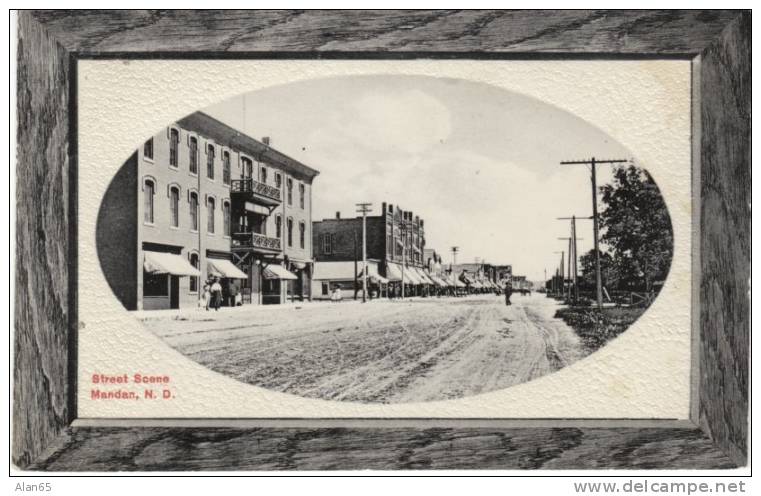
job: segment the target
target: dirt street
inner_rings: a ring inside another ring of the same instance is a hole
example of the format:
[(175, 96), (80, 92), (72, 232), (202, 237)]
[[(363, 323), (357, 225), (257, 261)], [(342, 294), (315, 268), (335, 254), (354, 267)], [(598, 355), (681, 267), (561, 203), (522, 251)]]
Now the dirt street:
[(504, 298), (491, 295), (405, 301), (376, 301), (369, 303), (306, 303), (301, 308), (242, 307), (214, 312), (197, 311), (170, 316), (153, 313), (141, 318), (148, 327), (185, 355), (211, 369), (250, 384), (307, 397), (346, 401), (393, 403), (450, 399), (500, 389), (545, 375), (574, 362), (586, 354), (575, 332), (559, 319), (553, 318), (558, 303), (541, 295), (521, 296), (516, 294), (510, 307), (504, 305)]

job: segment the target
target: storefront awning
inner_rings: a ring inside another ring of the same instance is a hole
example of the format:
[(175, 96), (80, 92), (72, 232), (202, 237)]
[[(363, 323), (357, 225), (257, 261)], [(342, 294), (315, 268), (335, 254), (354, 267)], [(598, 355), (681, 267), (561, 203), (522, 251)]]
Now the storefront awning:
[(428, 276), (424, 270), (419, 268), (415, 268), (417, 274), (424, 284), (435, 285), (435, 282)]
[[(332, 281), (353, 281), (355, 278), (355, 265), (353, 261), (340, 261), (338, 262), (314, 262), (314, 269), (313, 280)], [(378, 274), (378, 267), (376, 261), (368, 261), (368, 269), (367, 274), (370, 279), (375, 279), (379, 282), (385, 283), (389, 281)], [(356, 267), (356, 277), (361, 281), (363, 268), (363, 262), (358, 261)]]
[(298, 277), (280, 265), (273, 264), (268, 266), (264, 269), (263, 276), (268, 279), (294, 280), (298, 280)]
[(144, 251), (144, 270), (150, 274), (169, 274), (179, 276), (201, 276), (200, 271), (192, 266), (183, 256), (170, 253), (148, 251)]
[(389, 262), (387, 265), (387, 271), (386, 278), (391, 281), (401, 281), (402, 277), (401, 266), (395, 263)]
[(226, 278), (246, 279), (248, 277), (246, 273), (237, 268), (233, 263), (228, 260), (220, 259), (207, 259), (207, 267), (209, 274), (219, 277)]
[(405, 284), (414, 284), (412, 285), (424, 284), (424, 283), (415, 272), (413, 268), (408, 267), (404, 269), (404, 280)]
[(449, 284), (443, 280), (439, 277), (434, 275), (430, 275), (431, 278), (437, 286), (442, 287), (447, 287)]

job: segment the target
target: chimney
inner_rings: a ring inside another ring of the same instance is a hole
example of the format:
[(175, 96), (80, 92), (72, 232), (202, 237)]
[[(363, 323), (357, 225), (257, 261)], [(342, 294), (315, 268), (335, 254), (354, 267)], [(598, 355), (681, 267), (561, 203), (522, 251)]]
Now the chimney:
[(335, 216), (335, 218), (340, 220), (341, 219), (341, 215), (340, 211), (336, 211)]
[(262, 143), (267, 146), (270, 146), (270, 137), (268, 136), (266, 136), (262, 138)]

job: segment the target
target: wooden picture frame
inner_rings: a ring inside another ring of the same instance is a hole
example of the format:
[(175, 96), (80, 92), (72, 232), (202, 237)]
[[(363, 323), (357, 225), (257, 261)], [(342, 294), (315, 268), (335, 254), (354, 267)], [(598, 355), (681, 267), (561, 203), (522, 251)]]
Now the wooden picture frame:
[[(213, 470), (452, 469), (728, 468), (746, 466), (748, 453), (750, 224), (750, 182), (751, 14), (747, 11), (206, 11), (24, 11), (18, 14), (18, 127), (12, 461), (19, 469), (48, 471)], [(263, 58), (300, 58), (582, 58), (628, 59), (668, 57), (693, 61), (693, 113), (696, 226), (694, 349), (696, 394), (690, 421), (495, 421), (487, 425), (447, 422), (378, 423), (368, 426), (358, 421), (325, 421), (308, 427), (294, 423), (249, 424), (243, 421), (213, 427), (170, 426), (171, 422), (156, 422), (150, 426), (84, 427), (75, 422), (77, 303), (76, 271), (77, 123), (76, 117), (77, 61), (84, 58)]]

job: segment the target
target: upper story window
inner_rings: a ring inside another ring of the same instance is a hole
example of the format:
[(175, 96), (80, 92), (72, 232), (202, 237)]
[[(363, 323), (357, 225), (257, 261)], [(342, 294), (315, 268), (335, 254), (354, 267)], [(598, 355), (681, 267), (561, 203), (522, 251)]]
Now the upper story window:
[(305, 249), (305, 242), (306, 226), (304, 222), (300, 222), (299, 225), (299, 245), (301, 249)]
[(241, 157), (241, 177), (244, 179), (251, 178), (252, 174), (253, 165), (251, 159), (245, 157)]
[(259, 179), (261, 183), (267, 183), (267, 180), (268, 172), (267, 168), (262, 166), (260, 169), (259, 174)]
[(287, 241), (288, 247), (292, 247), (293, 245), (293, 219), (288, 217), (287, 222)]
[(178, 167), (179, 140), (179, 130), (172, 128), (170, 131), (169, 156), (169, 165), (173, 167)]
[(231, 236), (231, 219), (230, 202), (224, 200), (223, 207), (223, 220), (224, 236)]
[(148, 159), (153, 160), (154, 156), (154, 140), (155, 139), (151, 138), (150, 139), (146, 141), (144, 145), (143, 152), (144, 158)]
[(332, 254), (332, 235), (328, 233), (322, 235), (322, 246), (321, 246), (323, 255), (324, 254)]
[(155, 184), (152, 180), (145, 180), (144, 185), (144, 222), (154, 224), (154, 206)]
[(276, 236), (279, 240), (282, 236), (282, 217), (278, 214), (275, 219), (276, 232)]
[(198, 142), (196, 137), (190, 137), (189, 146), (189, 168), (191, 173), (196, 174), (198, 173)]
[(179, 202), (180, 192), (178, 187), (170, 187), (169, 198), (170, 196), (170, 221), (172, 227), (179, 227)]
[(301, 209), (305, 209), (305, 186), (303, 183), (299, 183), (299, 204)]
[(198, 230), (198, 208), (199, 204), (198, 199), (198, 194), (195, 192), (191, 192), (189, 197), (190, 209), (190, 224), (191, 230), (196, 231)]
[(207, 232), (211, 234), (215, 233), (215, 200), (212, 196), (207, 199)]
[(215, 172), (214, 169), (215, 153), (215, 149), (213, 145), (208, 145), (207, 150), (207, 177), (213, 181)]
[(292, 205), (293, 195), (292, 196), (293, 190), (293, 180), (289, 177), (286, 182), (287, 196), (287, 201), (288, 205)]
[(279, 173), (275, 173), (274, 177), (275, 181), (275, 186), (278, 188), (280, 188), (282, 184), (282, 175)]
[(227, 185), (231, 184), (231, 175), (230, 154), (227, 150), (223, 154), (223, 183)]

